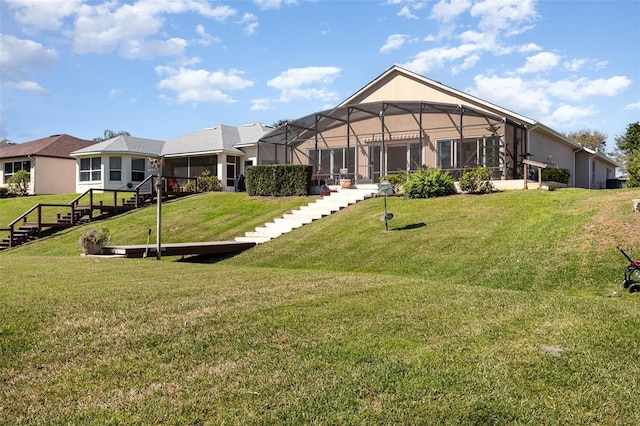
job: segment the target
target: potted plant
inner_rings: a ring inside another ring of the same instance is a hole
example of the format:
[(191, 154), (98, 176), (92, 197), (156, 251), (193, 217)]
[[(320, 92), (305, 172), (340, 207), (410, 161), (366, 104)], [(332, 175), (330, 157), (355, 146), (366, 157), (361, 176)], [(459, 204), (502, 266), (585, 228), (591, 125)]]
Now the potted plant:
[(344, 189), (349, 189), (351, 186), (351, 180), (348, 175), (348, 169), (344, 168), (340, 169), (340, 187)]
[(100, 230), (96, 229), (91, 229), (85, 232), (79, 237), (78, 243), (83, 249), (85, 255), (92, 255), (99, 254), (105, 244), (109, 239), (109, 235), (108, 230), (104, 229)]

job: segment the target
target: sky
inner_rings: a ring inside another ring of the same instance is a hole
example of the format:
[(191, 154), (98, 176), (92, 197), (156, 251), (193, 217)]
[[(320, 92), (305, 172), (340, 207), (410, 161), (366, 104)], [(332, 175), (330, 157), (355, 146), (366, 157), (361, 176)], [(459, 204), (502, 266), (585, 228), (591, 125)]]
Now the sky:
[(86, 139), (101, 137), (107, 129), (143, 138), (167, 140), (220, 124), (235, 126), (257, 122), (271, 125), (283, 119), (294, 119), (338, 105), (394, 65), (399, 66), (525, 116), (564, 133), (586, 129), (607, 134), (607, 150), (615, 149), (615, 137), (624, 134), (629, 124), (640, 120), (640, 0), (449, 0), (431, 1), (409, 0), (354, 1), (254, 0), (248, 1), (167, 0), (0, 0), (0, 138), (19, 143), (63, 133)]

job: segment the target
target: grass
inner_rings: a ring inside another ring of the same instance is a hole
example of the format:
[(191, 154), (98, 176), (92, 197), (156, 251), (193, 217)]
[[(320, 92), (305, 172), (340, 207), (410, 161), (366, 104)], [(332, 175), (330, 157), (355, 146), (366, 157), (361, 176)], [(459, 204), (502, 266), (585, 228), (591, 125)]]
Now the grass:
[[(619, 283), (626, 261), (615, 250), (615, 243), (640, 251), (640, 217), (631, 212), (630, 198), (638, 198), (638, 191), (565, 191), (534, 191), (426, 200), (388, 199), (389, 209), (396, 215), (387, 234), (380, 219), (382, 199), (371, 199), (228, 260), (210, 264), (169, 261), (81, 258), (75, 242), (62, 235), (0, 254), (0, 424), (451, 424), (637, 424), (639, 420), (640, 366), (634, 359), (640, 351), (640, 297), (623, 292)], [(249, 222), (265, 217), (264, 204), (279, 202), (222, 195), (209, 201), (214, 217), (221, 217), (224, 205), (259, 203), (244, 219)], [(140, 211), (104, 222), (108, 228), (124, 232), (126, 222), (143, 223), (148, 212)], [(199, 232), (207, 238), (244, 227), (204, 220)], [(206, 198), (200, 195), (174, 203), (183, 215)]]

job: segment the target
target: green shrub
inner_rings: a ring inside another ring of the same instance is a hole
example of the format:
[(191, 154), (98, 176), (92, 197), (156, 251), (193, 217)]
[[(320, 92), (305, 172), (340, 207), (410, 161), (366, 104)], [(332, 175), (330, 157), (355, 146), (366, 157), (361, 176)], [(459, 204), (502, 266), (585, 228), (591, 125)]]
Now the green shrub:
[(10, 190), (6, 187), (0, 187), (0, 198), (3, 198), (8, 197), (9, 191)]
[(553, 181), (565, 184), (569, 183), (570, 176), (570, 172), (568, 169), (560, 168), (543, 168), (542, 171), (542, 181)]
[(194, 183), (193, 179), (188, 181), (184, 188), (188, 192), (193, 192), (197, 184), (197, 192), (203, 192), (222, 191), (222, 186), (217, 176), (212, 176), (210, 170), (204, 170)]
[(409, 178), (410, 174), (407, 172), (403, 172), (386, 175), (385, 179), (391, 183), (395, 194), (400, 195), (404, 193), (404, 186)]
[(259, 165), (246, 168), (246, 185), (248, 194), (252, 196), (305, 196), (309, 194), (310, 190), (313, 167), (309, 165)]
[(449, 173), (440, 169), (433, 169), (422, 167), (415, 172), (410, 174), (408, 180), (404, 185), (404, 189), (405, 195), (409, 198), (429, 198), (455, 194), (456, 192), (453, 178)]
[(480, 167), (473, 170), (464, 171), (459, 181), (461, 191), (469, 193), (489, 193), (495, 190), (491, 181), (492, 170), (486, 167)]
[(9, 193), (14, 195), (23, 196), (28, 195), (29, 190), (30, 178), (30, 173), (25, 170), (20, 170), (7, 179), (8, 189)]

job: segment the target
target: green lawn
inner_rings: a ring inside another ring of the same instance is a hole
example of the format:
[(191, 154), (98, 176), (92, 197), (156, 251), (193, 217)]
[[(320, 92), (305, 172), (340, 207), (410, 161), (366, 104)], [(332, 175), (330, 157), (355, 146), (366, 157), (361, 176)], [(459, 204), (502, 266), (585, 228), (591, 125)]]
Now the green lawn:
[[(524, 191), (423, 200), (388, 199), (392, 231), (384, 232), (381, 198), (368, 200), (228, 260), (212, 263), (181, 262), (174, 260), (81, 258), (75, 242), (79, 229), (0, 254), (0, 424), (604, 424), (639, 424), (640, 366), (640, 295), (625, 293), (620, 284), (626, 261), (614, 247), (619, 243), (640, 258), (640, 214), (631, 212), (631, 198), (640, 198), (639, 190), (592, 191), (563, 190), (554, 192)], [(205, 194), (167, 204), (166, 233), (174, 225), (207, 239), (244, 232), (246, 225), (290, 209), (289, 200), (253, 199), (241, 194)], [(156, 217), (144, 209), (101, 223), (125, 241), (144, 240)], [(171, 224), (172, 217), (188, 218), (208, 204), (208, 218), (187, 226)], [(236, 222), (224, 213), (229, 207), (244, 217)], [(141, 228), (141, 236), (121, 236)]]

